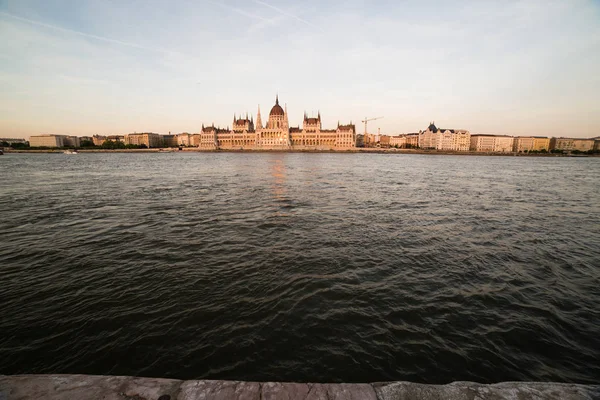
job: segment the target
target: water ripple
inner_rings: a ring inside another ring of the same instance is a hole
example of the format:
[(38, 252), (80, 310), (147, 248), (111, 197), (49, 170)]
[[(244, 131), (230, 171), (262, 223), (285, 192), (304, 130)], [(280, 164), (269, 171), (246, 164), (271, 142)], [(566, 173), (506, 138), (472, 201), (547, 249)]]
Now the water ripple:
[(600, 371), (600, 188), (596, 183), (600, 159), (372, 155), (362, 154), (221, 154), (82, 154), (78, 156), (11, 154), (0, 157), (0, 245), (0, 305), (0, 374), (33, 373), (76, 373), (154, 376), (158, 377), (329, 382), (408, 380), (423, 382), (533, 380), (597, 383)]

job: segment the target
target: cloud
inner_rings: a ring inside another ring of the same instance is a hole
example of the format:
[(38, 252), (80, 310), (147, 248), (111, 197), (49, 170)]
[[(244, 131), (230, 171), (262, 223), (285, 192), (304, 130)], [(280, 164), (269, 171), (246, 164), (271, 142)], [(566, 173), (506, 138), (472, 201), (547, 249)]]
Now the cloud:
[(216, 2), (208, 0), (206, 0), (206, 2), (217, 6), (227, 10), (235, 12), (239, 14), (255, 20), (260, 20), (264, 22), (268, 22), (270, 20), (266, 18), (256, 14), (251, 13), (239, 8), (228, 5), (228, 4)]
[(322, 29), (318, 26), (294, 14), (292, 14), (284, 10), (273, 5), (260, 0), (253, 0), (254, 2), (258, 4), (269, 8), (285, 16), (290, 17), (307, 25), (319, 30), (321, 30)]
[(232, 11), (238, 14), (249, 18), (255, 21), (252, 25), (248, 28), (247, 33), (252, 33), (261, 29), (267, 26), (272, 26), (277, 24), (281, 17), (266, 18), (260, 15), (252, 13), (237, 7), (231, 6), (225, 3), (220, 3), (209, 0), (206, 0), (207, 3), (212, 4), (227, 10)]
[(96, 35), (74, 30), (65, 28), (58, 26), (49, 24), (39, 21), (33, 20), (15, 15), (6, 12), (0, 11), (0, 15), (14, 19), (19, 21), (28, 23), (33, 25), (67, 33), (85, 37), (106, 42), (154, 52), (170, 54), (174, 52), (168, 50), (140, 45), (135, 43), (127, 42), (119, 40)]

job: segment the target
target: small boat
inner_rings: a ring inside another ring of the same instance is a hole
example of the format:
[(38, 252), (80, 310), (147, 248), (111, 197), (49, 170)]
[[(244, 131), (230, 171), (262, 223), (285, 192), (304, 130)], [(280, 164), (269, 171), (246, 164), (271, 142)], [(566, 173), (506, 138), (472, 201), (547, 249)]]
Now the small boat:
[(4, 154), (2, 149), (0, 149), (0, 155), (3, 155)]
[(77, 150), (69, 150), (71, 149), (64, 151), (64, 154), (78, 154)]

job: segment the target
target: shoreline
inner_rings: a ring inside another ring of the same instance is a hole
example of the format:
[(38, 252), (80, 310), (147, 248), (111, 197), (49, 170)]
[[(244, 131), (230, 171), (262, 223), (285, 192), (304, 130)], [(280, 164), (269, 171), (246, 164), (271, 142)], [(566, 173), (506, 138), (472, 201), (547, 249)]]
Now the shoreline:
[(295, 400), (327, 400), (331, 399), (346, 400), (393, 400), (400, 399), (415, 400), (438, 399), (456, 400), (479, 399), (485, 400), (500, 399), (556, 399), (567, 400), (600, 398), (600, 385), (547, 382), (504, 382), (492, 384), (481, 384), (473, 382), (455, 382), (442, 385), (413, 383), (404, 381), (372, 383), (314, 383), (256, 382), (213, 380), (186, 380), (121, 376), (81, 375), (56, 375), (28, 375), (0, 376), (0, 400), (25, 399), (34, 400), (51, 399), (58, 400), (69, 399), (90, 400), (94, 399), (117, 400), (201, 400), (257, 399), (272, 400), (280, 399)]
[[(361, 148), (342, 150), (297, 149), (219, 149), (211, 150), (195, 148), (182, 148), (182, 151), (175, 148), (151, 148), (149, 149), (77, 149), (77, 153), (187, 153), (191, 152), (200, 153), (316, 153), (339, 154), (395, 154), (408, 155), (412, 154), (435, 155), (481, 156), (527, 157), (600, 157), (600, 154), (567, 154), (545, 153), (520, 153), (480, 152), (470, 151), (466, 152), (444, 151), (412, 149), (392, 149), (370, 148)], [(66, 150), (52, 149), (9, 149), (4, 151), (4, 154), (21, 153), (44, 154), (62, 154)]]

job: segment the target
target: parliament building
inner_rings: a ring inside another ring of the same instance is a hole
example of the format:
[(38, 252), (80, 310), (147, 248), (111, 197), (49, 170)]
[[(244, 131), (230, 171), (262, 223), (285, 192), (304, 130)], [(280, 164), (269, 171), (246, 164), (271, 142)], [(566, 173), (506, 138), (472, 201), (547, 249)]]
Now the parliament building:
[(350, 149), (356, 147), (356, 132), (354, 124), (342, 125), (338, 124), (337, 129), (322, 129), (320, 111), (316, 118), (309, 118), (305, 112), (302, 127), (289, 127), (287, 107), (283, 108), (279, 105), (278, 96), (275, 105), (271, 108), (267, 122), (263, 127), (259, 106), (256, 121), (256, 126), (252, 117), (248, 118), (247, 113), (244, 118), (234, 116), (232, 128), (222, 129), (214, 126), (202, 127), (199, 147), (203, 149), (303, 149), (328, 150)]

